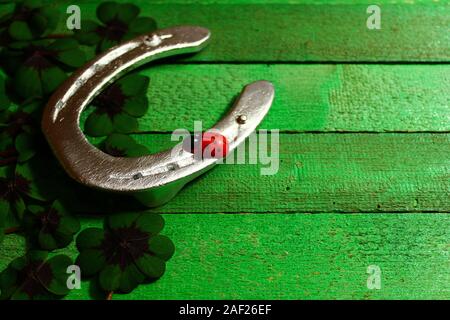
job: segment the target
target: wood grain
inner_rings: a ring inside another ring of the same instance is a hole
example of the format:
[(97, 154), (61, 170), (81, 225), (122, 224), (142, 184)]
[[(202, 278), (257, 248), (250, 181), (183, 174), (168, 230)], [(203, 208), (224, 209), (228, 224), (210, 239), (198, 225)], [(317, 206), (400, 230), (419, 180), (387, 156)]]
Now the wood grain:
[[(448, 32), (450, 21), (450, 8), (447, 3), (407, 4), (382, 4), (382, 30), (369, 30), (365, 24), (369, 15), (366, 11), (368, 4), (338, 4), (334, 5), (322, 4), (266, 4), (151, 4), (146, 0), (138, 0), (133, 2), (141, 7), (143, 13), (156, 19), (160, 27), (187, 24), (200, 25), (211, 29), (213, 37), (210, 46), (202, 52), (188, 60), (193, 61), (238, 62), (251, 61), (267, 62), (336, 61), (448, 61), (450, 56), (450, 36)], [(94, 16), (97, 1), (87, 0), (80, 4), (85, 18)]]
[[(130, 295), (115, 294), (114, 299), (450, 299), (450, 292), (447, 285), (450, 280), (449, 264), (450, 216), (441, 214), (423, 214), (409, 215), (390, 213), (377, 215), (366, 214), (348, 215), (323, 214), (315, 215), (302, 214), (280, 215), (200, 215), (165, 215), (166, 227), (163, 233), (169, 236), (176, 245), (175, 256), (168, 262), (166, 274), (153, 284), (140, 286)], [(0, 267), (5, 267), (13, 252), (17, 255), (22, 254), (21, 237), (9, 235), (5, 240), (6, 246), (15, 251), (0, 250)], [(369, 290), (366, 285), (368, 276), (367, 269), (370, 264), (381, 267), (381, 290)], [(67, 298), (71, 299), (90, 299), (89, 282), (83, 282), (81, 290), (73, 290)], [(99, 220), (84, 219), (83, 227), (101, 225)], [(62, 252), (76, 258), (76, 249), (72, 246)]]
[(375, 132), (398, 131), (450, 131), (450, 65), (270, 65), (210, 65), (148, 65), (141, 73), (151, 78), (148, 94), (150, 109), (140, 121), (140, 131), (167, 132), (179, 128), (193, 129), (194, 121), (203, 121), (204, 128), (208, 128), (221, 118), (245, 85), (254, 81), (263, 79), (273, 82), (276, 92), (275, 101), (261, 128), (276, 129), (293, 132), (316, 131), (326, 132), (345, 131), (366, 131)]

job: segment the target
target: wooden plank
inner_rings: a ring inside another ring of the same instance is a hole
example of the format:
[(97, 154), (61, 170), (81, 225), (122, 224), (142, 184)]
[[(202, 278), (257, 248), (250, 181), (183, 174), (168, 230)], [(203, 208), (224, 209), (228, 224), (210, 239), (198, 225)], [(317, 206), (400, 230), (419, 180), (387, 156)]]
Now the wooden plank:
[[(133, 1), (142, 8), (142, 12), (155, 18), (160, 27), (165, 27), (183, 24), (200, 25), (208, 28), (212, 31), (213, 37), (210, 46), (202, 52), (194, 56), (190, 61), (259, 61), (263, 62), (298, 61), (448, 61), (450, 56), (450, 36), (448, 32), (450, 21), (450, 8), (447, 3), (409, 4), (382, 4), (381, 30), (369, 30), (366, 25), (366, 21), (369, 16), (366, 12), (368, 4), (338, 4), (334, 5), (322, 4), (315, 5), (307, 4), (151, 4), (146, 0)], [(98, 1), (88, 0), (80, 4), (85, 18), (95, 15), (95, 7)]]
[[(156, 282), (138, 287), (131, 295), (114, 294), (114, 299), (342, 299), (450, 299), (448, 284), (450, 279), (449, 264), (450, 216), (442, 214), (423, 214), (407, 215), (391, 213), (378, 215), (363, 214), (349, 215), (322, 214), (316, 215), (299, 214), (279, 215), (165, 215), (166, 227), (163, 232), (173, 240), (176, 246), (175, 256), (168, 262), (166, 274)], [(23, 252), (21, 244), (17, 245), (17, 236), (8, 236), (0, 253), (0, 263), (3, 268), (14, 254), (19, 255)], [(371, 290), (367, 288), (367, 269), (369, 265), (378, 265), (381, 270), (381, 290)], [(89, 282), (83, 282), (81, 290), (73, 290), (67, 298), (71, 299), (89, 299)], [(101, 226), (100, 220), (84, 220), (83, 226)], [(75, 258), (77, 253), (73, 245), (61, 251)]]
[(150, 76), (151, 82), (148, 94), (150, 109), (140, 121), (140, 131), (167, 132), (179, 128), (193, 129), (194, 120), (202, 120), (204, 128), (209, 128), (222, 116), (245, 85), (254, 81), (264, 79), (275, 83), (276, 97), (272, 107), (261, 127), (295, 132), (310, 131), (332, 132), (337, 131), (367, 131), (374, 132), (397, 131), (450, 131), (450, 65), (270, 65), (233, 65), (150, 65), (141, 73)]
[[(259, 213), (322, 212), (450, 212), (450, 160), (448, 156), (450, 148), (450, 134), (281, 134), (279, 140), (279, 171), (274, 175), (261, 175), (261, 169), (270, 165), (250, 164), (220, 165), (199, 178), (196, 182), (185, 187), (177, 196), (166, 205), (152, 210), (163, 213), (186, 213), (255, 212)], [(139, 142), (148, 146), (152, 153), (160, 151), (176, 143), (170, 141), (170, 135), (157, 134), (135, 136)]]

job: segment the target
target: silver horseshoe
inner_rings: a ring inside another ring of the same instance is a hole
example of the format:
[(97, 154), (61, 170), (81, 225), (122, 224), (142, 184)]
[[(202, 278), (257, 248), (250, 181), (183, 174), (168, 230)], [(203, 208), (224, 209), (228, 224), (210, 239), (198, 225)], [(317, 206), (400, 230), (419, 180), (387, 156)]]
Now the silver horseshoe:
[[(214, 158), (197, 159), (191, 152), (184, 150), (182, 142), (169, 150), (150, 155), (133, 158), (114, 157), (103, 152), (90, 144), (79, 127), (80, 115), (85, 108), (106, 86), (125, 73), (150, 61), (173, 55), (198, 52), (206, 46), (210, 38), (210, 32), (204, 28), (193, 26), (181, 26), (156, 31), (150, 34), (140, 36), (110, 49), (75, 72), (60, 86), (50, 99), (43, 113), (42, 128), (47, 140), (60, 164), (73, 179), (87, 186), (110, 191), (123, 192), (131, 192), (136, 198), (149, 207), (159, 206), (170, 200), (187, 183), (211, 168), (219, 160)], [(229, 154), (253, 132), (267, 114), (274, 97), (274, 89), (272, 83), (265, 81), (259, 81), (246, 85), (230, 112), (212, 127), (228, 139)]]

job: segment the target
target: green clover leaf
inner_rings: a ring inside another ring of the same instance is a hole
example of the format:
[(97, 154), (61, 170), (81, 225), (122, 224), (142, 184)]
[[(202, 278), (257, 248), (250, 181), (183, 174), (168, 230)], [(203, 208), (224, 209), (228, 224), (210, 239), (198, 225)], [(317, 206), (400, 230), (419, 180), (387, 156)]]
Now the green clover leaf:
[(43, 251), (30, 251), (25, 256), (17, 258), (10, 263), (7, 268), (0, 273), (0, 291), (1, 289), (0, 299), (24, 300), (33, 299), (52, 299), (66, 295), (69, 291), (66, 284), (67, 275), (66, 271), (68, 266), (72, 265), (72, 261), (68, 256), (62, 255), (57, 255), (47, 259), (47, 253)]
[(3, 76), (3, 75), (0, 74), (0, 112), (6, 110), (10, 107), (11, 103), (11, 102), (6, 92), (5, 84), (5, 80)]
[(0, 167), (9, 165), (14, 164), (17, 162), (18, 157), (18, 153), (14, 145), (14, 141), (8, 134), (4, 132), (0, 132)]
[(174, 252), (174, 246), (171, 240), (158, 233), (163, 229), (164, 221), (160, 215), (145, 212), (143, 213), (126, 213), (113, 215), (106, 218), (104, 229), (96, 228), (89, 228), (82, 231), (78, 236), (76, 241), (77, 247), (80, 252), (77, 261), (84, 275), (89, 276), (97, 275), (102, 289), (106, 291), (118, 291), (126, 293), (130, 292), (140, 284), (147, 280), (161, 277), (165, 270), (166, 261), (170, 259)]
[(5, 216), (6, 213), (4, 212), (0, 212), (0, 244), (1, 244), (4, 238), (5, 234), (5, 228), (4, 224)]
[(88, 116), (84, 125), (84, 129), (87, 134), (94, 137), (105, 136), (114, 133), (134, 133), (138, 128), (138, 123), (137, 118), (141, 117), (147, 112), (148, 106), (148, 101), (146, 94), (149, 82), (149, 78), (138, 74), (132, 74), (124, 77), (111, 85), (95, 98), (92, 104), (96, 109)]
[(35, 155), (36, 151), (36, 144), (35, 137), (29, 133), (23, 132), (16, 137), (15, 142), (15, 148), (18, 154), (18, 156), (17, 161), (22, 162), (28, 161), (30, 159)]
[(45, 250), (51, 251), (55, 249), (65, 247), (72, 242), (74, 235), (80, 230), (80, 222), (66, 210), (60, 202), (56, 201), (49, 207), (44, 207), (36, 205), (32, 205), (28, 206), (27, 210), (29, 214), (24, 215), (24, 224), (28, 235), (32, 235), (41, 248)]
[(119, 3), (106, 1), (97, 6), (97, 18), (102, 22), (102, 25), (90, 20), (82, 21), (82, 28), (74, 34), (80, 43), (88, 45), (97, 45), (97, 52), (102, 52), (114, 46), (123, 41), (128, 40), (138, 35), (156, 30), (156, 23), (152, 18), (146, 17), (138, 17), (140, 10), (136, 5), (129, 3)]

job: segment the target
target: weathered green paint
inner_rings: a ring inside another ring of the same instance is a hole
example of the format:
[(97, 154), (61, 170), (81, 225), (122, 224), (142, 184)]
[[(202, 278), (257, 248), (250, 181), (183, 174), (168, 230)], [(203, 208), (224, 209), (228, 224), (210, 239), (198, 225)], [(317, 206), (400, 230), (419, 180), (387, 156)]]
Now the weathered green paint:
[[(433, 3), (421, 4), (403, 4), (397, 5), (387, 4), (382, 6), (382, 30), (369, 30), (366, 25), (366, 21), (369, 16), (366, 12), (368, 4), (338, 4), (334, 5), (286, 4), (150, 4), (148, 0), (137, 0), (133, 2), (142, 7), (142, 12), (155, 18), (160, 27), (187, 24), (201, 25), (210, 29), (213, 35), (212, 42), (208, 48), (193, 57), (190, 61), (258, 61), (262, 62), (299, 61), (448, 61), (450, 56), (450, 36), (448, 29), (450, 22), (450, 8), (448, 4)], [(97, 0), (87, 0), (80, 4), (86, 18), (93, 15)]]
[[(130, 295), (115, 294), (114, 299), (341, 299), (351, 298), (364, 299), (433, 299), (449, 299), (450, 270), (449, 266), (450, 216), (442, 214), (424, 214), (408, 215), (391, 213), (378, 215), (365, 214), (349, 215), (322, 214), (318, 215), (297, 214), (285, 215), (268, 214), (264, 215), (226, 214), (204, 215), (188, 214), (165, 215), (166, 228), (162, 231), (176, 243), (177, 251), (167, 266), (167, 272), (161, 279), (150, 285), (142, 285)], [(381, 268), (381, 290), (368, 290), (367, 285), (367, 267), (374, 264)], [(81, 290), (72, 290), (68, 299), (89, 299), (89, 283), (84, 281)], [(10, 251), (1, 250), (0, 254), (1, 268), (12, 255)], [(5, 240), (8, 247), (14, 249), (18, 236), (8, 236)], [(100, 225), (98, 219), (84, 220), (83, 227)], [(76, 249), (72, 246), (62, 251), (73, 257), (77, 256)]]
[(394, 131), (450, 131), (450, 104), (449, 100), (450, 84), (450, 65), (289, 65), (248, 65), (224, 64), (192, 65), (158, 65), (148, 64), (141, 73), (151, 77), (150, 89), (148, 93), (150, 108), (147, 114), (140, 120), (140, 131), (167, 132), (179, 128), (193, 129), (194, 120), (201, 120), (205, 128), (211, 127), (227, 110), (244, 85), (257, 80), (265, 79), (274, 83), (276, 91), (275, 101), (261, 128), (278, 129), (291, 132), (312, 131), (371, 131), (375, 132)]

